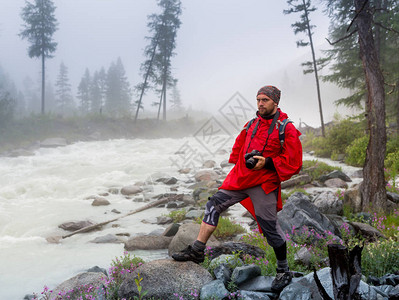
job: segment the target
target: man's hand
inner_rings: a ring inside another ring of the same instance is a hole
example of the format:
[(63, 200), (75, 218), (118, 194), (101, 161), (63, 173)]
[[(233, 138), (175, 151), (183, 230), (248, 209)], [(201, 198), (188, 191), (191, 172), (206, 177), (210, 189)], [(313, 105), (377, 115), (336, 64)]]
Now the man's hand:
[(258, 159), (258, 161), (253, 170), (259, 170), (263, 168), (265, 168), (271, 170), (275, 170), (274, 163), (273, 165), (273, 160), (269, 157), (266, 158), (262, 156), (252, 156), (256, 159)]
[(266, 161), (265, 157), (261, 156), (253, 156), (253, 158), (258, 159), (258, 161), (254, 168), (252, 169), (255, 170), (259, 170), (263, 168), (264, 168), (265, 164), (265, 159)]

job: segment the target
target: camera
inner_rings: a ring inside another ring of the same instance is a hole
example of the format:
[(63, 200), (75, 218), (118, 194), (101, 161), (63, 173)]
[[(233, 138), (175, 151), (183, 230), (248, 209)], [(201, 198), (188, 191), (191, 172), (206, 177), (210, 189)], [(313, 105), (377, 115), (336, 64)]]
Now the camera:
[(257, 163), (258, 161), (259, 160), (253, 157), (254, 156), (260, 156), (262, 155), (260, 151), (256, 150), (252, 150), (250, 153), (246, 153), (244, 156), (245, 160), (245, 164), (248, 169), (253, 169)]

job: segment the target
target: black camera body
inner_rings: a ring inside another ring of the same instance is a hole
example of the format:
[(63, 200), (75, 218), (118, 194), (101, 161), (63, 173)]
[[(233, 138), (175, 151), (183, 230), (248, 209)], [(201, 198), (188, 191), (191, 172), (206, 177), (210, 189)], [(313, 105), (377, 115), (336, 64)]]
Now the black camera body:
[(253, 157), (254, 156), (262, 156), (262, 153), (260, 151), (256, 150), (252, 150), (250, 153), (246, 153), (244, 156), (245, 160), (245, 164), (248, 169), (253, 169), (257, 163), (258, 161), (259, 160)]

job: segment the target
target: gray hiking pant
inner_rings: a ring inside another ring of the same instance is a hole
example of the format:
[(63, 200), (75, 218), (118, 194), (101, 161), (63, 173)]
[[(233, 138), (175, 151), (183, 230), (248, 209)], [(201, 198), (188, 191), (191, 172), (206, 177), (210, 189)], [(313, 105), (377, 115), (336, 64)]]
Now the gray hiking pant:
[(244, 200), (245, 198), (250, 197), (253, 204), (257, 221), (270, 246), (277, 248), (283, 245), (285, 241), (285, 236), (280, 226), (277, 221), (277, 205), (278, 189), (268, 194), (267, 195), (259, 185), (251, 188), (236, 191), (230, 190), (224, 190), (222, 189), (217, 192), (211, 197), (206, 205), (205, 215), (203, 221), (208, 224), (213, 226), (217, 226), (219, 217), (221, 213), (231, 206)]

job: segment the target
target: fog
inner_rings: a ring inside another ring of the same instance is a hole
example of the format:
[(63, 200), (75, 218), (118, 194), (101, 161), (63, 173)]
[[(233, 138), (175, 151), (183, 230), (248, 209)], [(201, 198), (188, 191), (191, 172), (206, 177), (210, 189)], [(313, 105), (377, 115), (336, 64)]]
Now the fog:
[[(183, 105), (187, 109), (189, 116), (196, 116), (198, 109), (216, 115), (220, 108), (237, 92), (255, 107), (256, 92), (263, 85), (275, 85), (283, 91), (280, 106), (297, 125), (301, 121), (311, 126), (320, 126), (320, 120), (314, 74), (303, 75), (300, 63), (311, 59), (310, 48), (296, 48), (296, 41), (307, 37), (294, 34), (290, 25), (299, 19), (299, 15), (284, 15), (283, 10), (288, 8), (285, 1), (195, 0), (183, 0), (182, 24), (177, 34), (177, 44), (172, 62), (172, 74), (177, 79)], [(74, 96), (76, 97), (77, 87), (87, 67), (91, 73), (104, 67), (106, 71), (111, 63), (121, 58), (131, 87), (141, 82), (140, 65), (145, 59), (143, 52), (149, 41), (144, 38), (150, 35), (147, 26), (147, 16), (153, 13), (160, 13), (156, 1), (142, 0), (54, 0), (59, 29), (54, 35), (54, 39), (58, 44), (54, 57), (46, 61), (47, 83), (55, 84), (61, 62), (67, 66)], [(22, 27), (21, 10), (24, 5), (25, 0), (0, 0), (0, 65), (21, 90), (23, 79), (29, 76), (39, 86), (41, 67), (39, 59), (30, 59), (27, 54), (28, 42), (17, 36)], [(325, 123), (330, 121), (336, 112), (342, 115), (350, 113), (342, 107), (335, 108), (334, 101), (348, 93), (332, 85), (322, 83), (321, 90)], [(328, 48), (326, 41), (329, 21), (320, 9), (311, 15), (311, 22), (316, 26), (313, 37), (318, 53)], [(153, 109), (151, 103), (158, 100), (151, 92), (143, 100), (145, 114), (151, 116)]]

